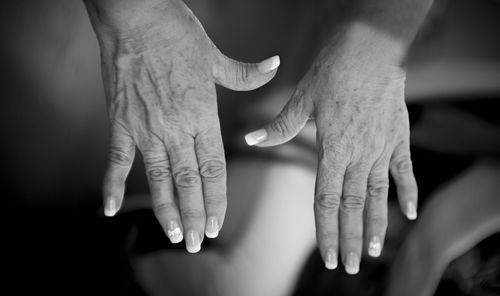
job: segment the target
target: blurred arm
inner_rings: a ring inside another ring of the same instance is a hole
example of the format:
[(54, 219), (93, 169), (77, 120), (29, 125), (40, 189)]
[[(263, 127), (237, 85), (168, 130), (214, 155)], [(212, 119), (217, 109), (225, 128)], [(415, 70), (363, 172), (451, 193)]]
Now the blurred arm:
[[(350, 40), (354, 41), (353, 45), (357, 45), (370, 48), (376, 51), (377, 57), (399, 62), (404, 56), (425, 18), (432, 4), (433, 0), (381, 0), (377, 1), (369, 0), (359, 0), (354, 4), (353, 15), (350, 21), (348, 21), (347, 31), (351, 36)], [(353, 24), (362, 24), (362, 26), (353, 26)]]
[(500, 230), (500, 200), (498, 196), (500, 189), (498, 178), (500, 174), (500, 162), (491, 160), (479, 163), (473, 167), (469, 171), (435, 194), (422, 213), (419, 221), (406, 240), (399, 253), (392, 268), (391, 277), (388, 283), (388, 295), (408, 295), (419, 296), (432, 295), (436, 288), (444, 271), (450, 262), (471, 248), (482, 240)]

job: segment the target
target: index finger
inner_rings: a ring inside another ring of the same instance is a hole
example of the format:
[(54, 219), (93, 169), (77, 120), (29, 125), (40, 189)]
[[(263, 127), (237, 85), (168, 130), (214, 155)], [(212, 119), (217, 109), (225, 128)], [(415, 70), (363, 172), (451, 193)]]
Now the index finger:
[(343, 180), (346, 167), (346, 158), (341, 151), (337, 150), (326, 140), (320, 139), (317, 175), (315, 189), (314, 211), (315, 213), (316, 233), (319, 249), (325, 263), (325, 267), (329, 269), (335, 269), (338, 264), (339, 227), (338, 223), (339, 208), (343, 185)]
[(134, 160), (135, 152), (135, 143), (125, 127), (118, 123), (114, 123), (111, 128), (111, 133), (109, 146), (108, 161), (107, 167), (104, 175), (103, 186), (103, 191), (104, 211), (106, 216), (114, 216), (121, 206), (123, 200), (125, 189), (125, 182)]
[(207, 218), (205, 230), (206, 237), (213, 238), (218, 236), (219, 231), (223, 223), (227, 204), (226, 199), (226, 165), (220, 130), (217, 123), (215, 128), (211, 128), (207, 131), (196, 136), (195, 141), (195, 146), (196, 152), (202, 184), (203, 194)]

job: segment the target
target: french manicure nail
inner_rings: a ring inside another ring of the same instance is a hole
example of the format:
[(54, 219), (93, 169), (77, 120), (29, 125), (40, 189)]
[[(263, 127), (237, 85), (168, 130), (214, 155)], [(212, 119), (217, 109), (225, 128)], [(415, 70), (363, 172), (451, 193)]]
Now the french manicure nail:
[(216, 217), (209, 217), (207, 221), (206, 230), (205, 228), (205, 233), (208, 238), (215, 238), (218, 236), (219, 232), (219, 225), (218, 221)]
[(358, 255), (356, 253), (352, 252), (347, 255), (345, 267), (345, 271), (349, 274), (353, 275), (358, 273), (359, 271), (359, 264), (360, 264)]
[(180, 242), (183, 240), (183, 236), (182, 231), (177, 221), (170, 221), (167, 228), (167, 235), (172, 243), (175, 244)]
[(372, 257), (379, 257), (381, 253), (381, 243), (380, 239), (376, 236), (373, 236), (369, 243), (368, 250), (368, 254)]
[(199, 252), (201, 248), (201, 244), (200, 237), (197, 231), (192, 230), (188, 232), (186, 236), (186, 248), (189, 253), (195, 253)]
[(329, 248), (326, 253), (325, 260), (325, 266), (326, 268), (331, 270), (336, 269), (338, 265), (337, 256), (335, 249), (331, 248)]
[(115, 215), (117, 210), (116, 209), (116, 203), (115, 199), (111, 198), (108, 198), (105, 206), (104, 211), (105, 216), (111, 217)]
[(279, 56), (274, 56), (272, 57), (267, 59), (259, 63), (258, 68), (259, 72), (263, 74), (266, 74), (276, 69), (280, 64), (280, 60)]
[(415, 205), (413, 202), (408, 202), (407, 205), (407, 218), (410, 220), (415, 220), (417, 217), (417, 213)]
[(267, 139), (267, 131), (264, 129), (260, 129), (256, 131), (250, 133), (245, 136), (245, 140), (249, 146), (252, 146), (257, 144)]

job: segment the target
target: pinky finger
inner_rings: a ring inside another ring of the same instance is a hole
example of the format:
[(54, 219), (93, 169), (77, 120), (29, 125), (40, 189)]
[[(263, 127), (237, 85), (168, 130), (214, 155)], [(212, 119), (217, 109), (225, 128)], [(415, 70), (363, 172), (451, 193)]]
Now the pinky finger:
[(418, 190), (416, 180), (414, 175), (410, 153), (409, 141), (407, 140), (399, 144), (395, 149), (391, 158), (390, 167), (390, 171), (396, 185), (397, 189), (398, 198), (402, 212), (405, 213), (408, 219), (413, 220), (417, 218), (417, 212)]
[(135, 145), (133, 140), (127, 133), (117, 131), (115, 128), (112, 133), (109, 149), (107, 168), (105, 172), (103, 184), (103, 191), (104, 213), (107, 217), (114, 216), (121, 206), (123, 200), (125, 188), (125, 181), (132, 165), (135, 153)]

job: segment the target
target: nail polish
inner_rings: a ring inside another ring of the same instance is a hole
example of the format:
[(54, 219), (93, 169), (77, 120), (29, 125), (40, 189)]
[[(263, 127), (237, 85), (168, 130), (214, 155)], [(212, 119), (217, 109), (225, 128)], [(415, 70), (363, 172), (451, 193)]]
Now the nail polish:
[(372, 257), (379, 257), (381, 253), (381, 243), (380, 239), (376, 236), (373, 236), (369, 243), (368, 250), (368, 254)]
[(104, 207), (104, 212), (105, 216), (111, 217), (115, 215), (117, 210), (116, 209), (116, 203), (115, 199), (112, 198), (108, 198), (106, 202), (105, 209)]
[(167, 235), (172, 243), (175, 244), (180, 242), (183, 240), (183, 236), (182, 231), (177, 221), (170, 221), (167, 228)]
[(259, 63), (258, 68), (258, 69), (261, 74), (266, 74), (274, 70), (279, 67), (280, 64), (280, 60), (279, 56), (274, 56), (272, 57), (267, 59)]
[(245, 139), (248, 145), (251, 146), (255, 145), (267, 139), (267, 131), (264, 129), (260, 129), (256, 131), (250, 133), (245, 136)]
[(347, 255), (345, 267), (345, 271), (349, 274), (353, 275), (358, 273), (359, 271), (359, 265), (360, 263), (359, 258), (357, 254), (353, 252), (351, 252)]
[(406, 215), (407, 213), (407, 218), (410, 220), (415, 220), (417, 217), (417, 213), (415, 205), (413, 202), (408, 202), (407, 205), (407, 210)]
[(337, 256), (335, 249), (331, 248), (329, 248), (326, 253), (325, 260), (325, 266), (326, 268), (331, 270), (336, 269), (338, 265)]
[(185, 242), (186, 240), (186, 248), (189, 253), (195, 253), (199, 252), (201, 248), (201, 244), (200, 237), (197, 231), (191, 230), (187, 232)]
[(218, 236), (219, 232), (219, 225), (218, 221), (216, 217), (209, 217), (207, 221), (207, 223), (205, 231), (205, 235), (209, 238), (215, 238)]

